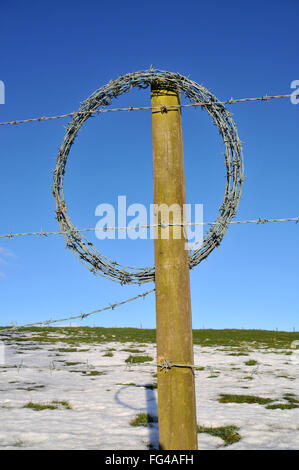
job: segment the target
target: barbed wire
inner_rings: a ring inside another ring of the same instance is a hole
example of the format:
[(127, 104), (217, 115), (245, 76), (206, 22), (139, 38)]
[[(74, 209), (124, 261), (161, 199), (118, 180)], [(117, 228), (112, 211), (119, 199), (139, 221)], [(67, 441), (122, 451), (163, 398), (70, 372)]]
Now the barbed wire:
[[(183, 224), (159, 224), (130, 227), (103, 227), (103, 230), (122, 229), (135, 229), (155, 227), (195, 225), (200, 224), (219, 228), (218, 232), (210, 230), (208, 241), (202, 251), (195, 250), (190, 261), (190, 268), (194, 267), (212, 251), (220, 242), (229, 224), (254, 223), (263, 224), (269, 222), (293, 221), (298, 222), (299, 218), (285, 219), (263, 219), (240, 221), (231, 220), (235, 215), (243, 181), (243, 165), (241, 145), (235, 126), (231, 119), (231, 115), (224, 108), (224, 104), (234, 104), (239, 102), (260, 101), (268, 101), (273, 99), (288, 98), (299, 95), (294, 93), (281, 95), (264, 96), (251, 98), (231, 98), (225, 101), (219, 101), (207, 90), (188, 79), (177, 74), (152, 69), (127, 75), (115, 80), (96, 92), (84, 102), (78, 111), (59, 115), (1, 122), (0, 126), (21, 124), (32, 122), (39, 122), (70, 117), (74, 118), (68, 129), (69, 140), (65, 139), (63, 143), (65, 151), (60, 150), (59, 157), (65, 159), (57, 165), (54, 188), (56, 195), (62, 190), (62, 183), (64, 172), (64, 167), (70, 147), (79, 129), (85, 120), (94, 114), (119, 111), (158, 110), (165, 112), (171, 109), (202, 107), (208, 111), (217, 126), (226, 146), (227, 185), (225, 192), (225, 199), (221, 207), (221, 213), (216, 222), (210, 222)], [(66, 207), (63, 198), (58, 200), (57, 218), (62, 228), (69, 227), (71, 229), (54, 232), (47, 232), (43, 231), (0, 235), (0, 238), (12, 238), (18, 236), (35, 235), (39, 236), (58, 235), (63, 234), (67, 242), (67, 247), (78, 252), (80, 259), (90, 262), (93, 267), (89, 268), (93, 273), (97, 269), (101, 269), (106, 277), (118, 281), (122, 284), (150, 282), (154, 280), (154, 268), (144, 268), (143, 271), (132, 274), (114, 267), (121, 265), (103, 256), (99, 258), (96, 254), (96, 250), (88, 257), (89, 253), (87, 245), (93, 245), (86, 241), (81, 241), (78, 237), (79, 232), (96, 231), (100, 228), (89, 228), (79, 230), (72, 226), (65, 212)], [(112, 99), (122, 93), (128, 91), (134, 86), (144, 88), (150, 85), (152, 80), (158, 79), (162, 82), (179, 85), (186, 97), (194, 102), (172, 106), (152, 107), (102, 108), (109, 105)], [(77, 319), (83, 319), (91, 315), (114, 308), (152, 293), (155, 289), (143, 293), (131, 298), (88, 313), (58, 319), (32, 323), (3, 330), (0, 333), (33, 326), (40, 326)], [(165, 369), (170, 368), (169, 364), (164, 365)], [(232, 177), (232, 187), (228, 184)], [(77, 243), (82, 250), (78, 250)], [(59, 173), (60, 181), (56, 174)]]
[[(78, 319), (84, 320), (83, 319), (106, 310), (112, 310), (117, 307), (125, 304), (140, 298), (145, 298), (148, 294), (153, 293), (156, 289), (152, 289), (136, 296), (120, 302), (116, 302), (105, 307), (86, 313), (82, 313), (68, 317), (57, 319), (51, 319), (44, 321), (40, 321), (18, 326), (13, 325), (12, 327), (3, 329), (0, 330), (0, 335), (7, 332), (12, 332), (23, 328), (27, 328), (35, 326), (48, 326), (51, 324), (63, 322)], [(231, 221), (230, 224), (245, 224), (250, 223), (261, 224), (277, 222), (294, 222), (297, 224), (299, 221), (299, 217), (294, 218), (267, 219), (263, 218), (249, 220)], [(42, 232), (12, 233), (5, 235), (0, 235), (0, 238), (12, 238), (18, 236), (36, 235), (38, 236), (59, 235), (64, 232), (50, 232), (40, 231)], [(218, 222), (197, 222), (199, 223), (177, 224), (163, 224), (164, 225), (214, 225)], [(122, 229), (131, 228), (133, 227), (107, 227), (107, 229)], [(153, 225), (148, 224), (143, 226), (147, 228), (154, 227), (162, 224), (155, 224)], [(81, 231), (92, 231), (97, 230), (94, 228), (90, 228), (86, 229), (81, 229)], [(136, 226), (135, 228), (140, 228), (140, 226)]]
[[(145, 229), (156, 228), (160, 227), (165, 228), (169, 226), (173, 226), (188, 227), (200, 225), (207, 226), (219, 225), (219, 222), (191, 222), (189, 223), (176, 224), (174, 223), (148, 224), (132, 226), (114, 226), (102, 227), (90, 228), (76, 229), (77, 232), (89, 232), (117, 230)], [(15, 237), (30, 236), (46, 237), (50, 235), (64, 235), (72, 231), (45, 231), (42, 229), (38, 232), (31, 232), (15, 233), (1, 234), (0, 238), (6, 238), (11, 239)], [(271, 219), (261, 218), (248, 220), (230, 221), (228, 225), (235, 224), (247, 224), (251, 223), (258, 224), (262, 224), (280, 222), (294, 222), (297, 224), (299, 221), (299, 217), (295, 217), (293, 218), (285, 218)]]
[[(138, 268), (117, 263), (101, 253), (95, 247), (84, 235), (78, 232), (70, 220), (64, 195), (63, 185), (67, 160), (72, 146), (82, 126), (92, 115), (91, 111), (100, 110), (109, 106), (114, 99), (136, 87), (140, 89), (155, 88), (173, 90), (177, 93), (182, 93), (192, 104), (203, 103), (210, 103), (202, 107), (211, 117), (221, 136), (225, 147), (226, 182), (223, 201), (219, 209), (216, 226), (212, 226), (207, 232), (200, 247), (193, 250), (188, 256), (189, 269), (193, 269), (215, 249), (219, 246), (228, 228), (230, 221), (235, 217), (241, 194), (242, 186), (244, 182), (244, 166), (242, 148), (235, 123), (224, 105), (207, 89), (186, 77), (179, 74), (161, 70), (150, 69), (127, 74), (111, 81), (97, 90), (82, 103), (77, 113), (69, 124), (57, 156), (56, 167), (53, 174), (53, 194), (56, 205), (56, 217), (62, 231), (67, 233), (63, 235), (68, 249), (93, 273), (122, 284), (141, 284), (155, 281), (155, 267)], [(157, 107), (161, 113), (166, 111), (165, 107)]]
[[(18, 374), (21, 369), (35, 369), (39, 371), (49, 371), (52, 376), (53, 371), (62, 371), (79, 372), (83, 374), (88, 374), (88, 372), (92, 372), (93, 370), (107, 368), (112, 369), (118, 367), (123, 367), (128, 369), (139, 366), (140, 368), (147, 367), (153, 367), (160, 368), (161, 372), (164, 370), (164, 373), (173, 368), (189, 368), (195, 371), (201, 369), (201, 366), (193, 364), (174, 363), (164, 358), (162, 362), (158, 363), (150, 361), (146, 362), (141, 362), (125, 361), (125, 363), (102, 364), (92, 365), (87, 362), (85, 368), (82, 362), (82, 369), (74, 369), (72, 365), (70, 366), (67, 365), (55, 364), (59, 361), (50, 361), (48, 366), (43, 366), (27, 365), (22, 362), (15, 364), (6, 364), (6, 369), (17, 369)], [(134, 385), (140, 387), (145, 387), (150, 384), (144, 385)], [(80, 350), (76, 351), (80, 353)]]
[[(80, 111), (72, 112), (64, 114), (52, 116), (43, 116), (35, 118), (24, 119), (20, 120), (15, 120), (4, 122), (0, 122), (0, 126), (9, 125), (14, 125), (35, 122), (42, 122), (70, 117), (87, 114), (101, 114), (111, 112), (124, 111), (131, 112), (129, 111), (150, 110), (160, 110), (166, 112), (171, 109), (186, 108), (193, 108), (212, 105), (211, 103), (206, 101), (197, 102), (197, 103), (155, 107), (150, 106), (136, 107), (131, 106), (127, 107), (100, 109), (88, 111)], [(277, 99), (296, 97), (299, 97), (299, 93), (294, 93), (289, 94), (273, 95), (266, 95), (258, 97), (238, 98), (232, 98), (216, 103), (220, 105), (234, 104), (243, 102), (266, 101)]]
[(51, 324), (69, 321), (70, 320), (78, 319), (82, 320), (92, 315), (108, 310), (113, 310), (117, 307), (138, 299), (139, 298), (144, 298), (151, 293), (152, 293), (156, 290), (153, 289), (133, 297), (120, 302), (116, 302), (100, 309), (95, 310), (91, 312), (85, 313), (81, 313), (77, 315), (70, 316), (66, 318), (54, 319), (49, 319), (49, 320), (30, 323), (23, 325), (14, 325), (8, 328), (0, 329), (0, 336), (7, 333), (11, 333), (22, 328), (28, 328), (36, 326), (48, 326)]

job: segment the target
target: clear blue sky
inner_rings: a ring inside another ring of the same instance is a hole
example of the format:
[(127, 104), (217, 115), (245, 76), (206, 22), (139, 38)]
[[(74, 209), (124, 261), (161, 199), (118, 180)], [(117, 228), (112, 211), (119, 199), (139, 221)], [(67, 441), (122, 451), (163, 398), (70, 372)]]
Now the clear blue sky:
[[(59, 1), (28, 1), (1, 4), (1, 45), (0, 78), (6, 85), (6, 103), (0, 106), (0, 121), (61, 114), (77, 110), (81, 102), (110, 79), (152, 66), (185, 75), (208, 88), (220, 99), (291, 93), (290, 83), (299, 79), (298, 58), (298, 27), (299, 5), (297, 0), (188, 2), (168, 1), (137, 2)], [(299, 329), (298, 264), (299, 223), (231, 226), (219, 248), (191, 273), (193, 328), (256, 328), (290, 330)], [(0, 325), (9, 324), (12, 320), (21, 324), (87, 312), (130, 297), (154, 287), (152, 283), (142, 286), (125, 286), (94, 276), (65, 248), (61, 236), (43, 238), (26, 237), (0, 241)], [(65, 182), (65, 196), (72, 222), (80, 228), (96, 226), (95, 207), (102, 202), (115, 204), (119, 195), (126, 195), (128, 204), (139, 202), (148, 206), (152, 201), (152, 170), (151, 117), (148, 111), (129, 113), (110, 113), (90, 119), (81, 131), (69, 157)], [(246, 182), (236, 219), (295, 217), (299, 215), (298, 176), (299, 106), (286, 99), (230, 105), (244, 148)], [(54, 217), (55, 205), (51, 192), (53, 169), (68, 119), (0, 128), (1, 140), (1, 214), (0, 233), (60, 229)], [(220, 138), (208, 115), (197, 109), (183, 110), (183, 124), (187, 202), (204, 204), (204, 220), (215, 220), (224, 193), (225, 171)], [(85, 320), (82, 325), (155, 327), (155, 297), (147, 298)], [(145, 266), (153, 264), (153, 240), (134, 242), (126, 240), (99, 241), (90, 233), (90, 238), (102, 252), (124, 264)], [(114, 106), (149, 105), (149, 90), (123, 95)]]

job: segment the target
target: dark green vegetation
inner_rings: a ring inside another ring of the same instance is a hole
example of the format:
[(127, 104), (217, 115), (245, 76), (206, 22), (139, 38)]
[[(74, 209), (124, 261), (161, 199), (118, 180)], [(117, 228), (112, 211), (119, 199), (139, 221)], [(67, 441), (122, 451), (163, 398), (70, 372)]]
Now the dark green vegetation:
[(299, 400), (295, 398), (296, 396), (295, 394), (291, 393), (285, 393), (283, 397), (286, 400), (290, 403), (299, 404)]
[(214, 427), (210, 427), (198, 426), (198, 433), (207, 433), (214, 436), (219, 437), (223, 440), (226, 446), (229, 445), (233, 444), (239, 441), (241, 438), (240, 434), (237, 431), (240, 429), (237, 427), (232, 425), (230, 426)]
[(27, 387), (18, 387), (17, 390), (34, 391), (39, 390), (46, 387), (45, 386), (45, 385), (32, 384)]
[(253, 366), (257, 364), (258, 362), (255, 360), (249, 360), (245, 362), (245, 365), (249, 366)]
[(230, 353), (227, 355), (234, 356), (246, 356), (250, 355), (248, 353), (240, 352), (233, 352), (235, 353)]
[(140, 353), (145, 352), (139, 349), (129, 348), (125, 348), (120, 351), (122, 351), (136, 353)]
[(104, 355), (103, 353), (103, 357), (113, 357), (113, 353), (109, 351), (107, 351)]
[(288, 403), (289, 404), (278, 403), (280, 404), (275, 404), (266, 406), (267, 409), (283, 409), (281, 410), (289, 409), (298, 408), (299, 406), (294, 404)]
[[(33, 327), (31, 328), (22, 328), (18, 329), (15, 336), (13, 335), (11, 339), (21, 344), (33, 341), (39, 343), (43, 342), (50, 343), (64, 342), (74, 349), (81, 344), (103, 343), (115, 341), (119, 342), (151, 343), (155, 343), (156, 339), (156, 329), (119, 328), (85, 327)], [(204, 346), (224, 346), (228, 347), (241, 348), (244, 343), (251, 343), (256, 348), (271, 348), (280, 349), (289, 348), (292, 341), (299, 340), (299, 332), (285, 332), (262, 330), (247, 330), (227, 329), (221, 330), (206, 329), (202, 330), (193, 330), (193, 343)], [(32, 337), (23, 337), (21, 332), (28, 332), (32, 332)], [(63, 352), (70, 352), (61, 348)], [(9, 336), (5, 340), (10, 341)], [(56, 333), (58, 336), (51, 336)]]
[(137, 415), (135, 419), (133, 419), (130, 423), (131, 426), (147, 426), (152, 423), (158, 422), (158, 421), (157, 417), (151, 415), (146, 413), (141, 413)]
[(75, 348), (58, 348), (58, 352), (66, 353), (69, 352), (77, 352), (79, 351)]
[(135, 356), (131, 355), (124, 361), (127, 363), (140, 363), (153, 361), (153, 358), (150, 356)]
[[(197, 426), (197, 433), (207, 433), (214, 436), (219, 437), (224, 440), (225, 446), (233, 444), (239, 441), (241, 438), (240, 434), (237, 431), (240, 429), (238, 427), (231, 425), (232, 426), (211, 427)], [(147, 413), (139, 413), (130, 423), (131, 426), (148, 426), (153, 423), (157, 423), (158, 421), (157, 417), (151, 415)]]
[(284, 400), (288, 402), (286, 403), (278, 403), (266, 406), (267, 409), (283, 409), (281, 410), (297, 408), (299, 407), (299, 401), (293, 393), (285, 393), (283, 397)]
[(72, 409), (70, 405), (67, 401), (61, 401), (53, 400), (52, 402), (48, 403), (44, 403), (28, 402), (24, 407), (24, 408), (28, 408), (37, 411), (41, 411), (46, 409), (55, 410), (59, 408), (62, 409), (66, 409), (70, 410)]
[(105, 375), (105, 373), (100, 371), (93, 370), (91, 371), (83, 371), (82, 374), (88, 376), (94, 376)]
[(221, 394), (221, 398), (218, 401), (221, 403), (244, 403), (251, 404), (255, 403), (262, 404), (267, 404), (274, 401), (273, 399), (265, 398), (252, 395), (245, 395)]

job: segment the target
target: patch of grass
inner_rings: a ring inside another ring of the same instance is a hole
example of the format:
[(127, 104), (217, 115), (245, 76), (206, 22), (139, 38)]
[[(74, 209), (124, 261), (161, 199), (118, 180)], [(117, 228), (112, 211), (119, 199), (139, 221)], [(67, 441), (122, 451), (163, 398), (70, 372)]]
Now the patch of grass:
[(113, 357), (113, 353), (109, 351), (107, 351), (104, 355), (103, 353), (103, 357)]
[(127, 363), (141, 363), (153, 361), (153, 358), (150, 356), (135, 356), (131, 355), (124, 361)]
[(133, 419), (130, 423), (131, 426), (147, 426), (151, 424), (151, 423), (158, 422), (158, 418), (147, 413), (141, 413), (137, 415), (135, 419)]
[(267, 409), (280, 409), (284, 410), (288, 409), (299, 408), (299, 406), (293, 403), (284, 404), (282, 403), (280, 404), (274, 404), (266, 406)]
[(25, 408), (29, 408), (36, 411), (41, 411), (47, 409), (54, 410), (62, 407), (66, 409), (73, 409), (67, 401), (61, 401), (53, 400), (53, 401), (49, 403), (45, 403), (29, 402), (23, 407)]
[(129, 348), (124, 348), (126, 349), (121, 349), (121, 351), (129, 352), (134, 353), (143, 353), (144, 351), (139, 349)]
[(55, 400), (51, 402), (54, 404), (60, 405), (62, 406), (66, 409), (67, 409), (71, 410), (72, 408), (68, 401), (64, 400), (60, 401)]
[(220, 394), (221, 397), (218, 401), (221, 403), (244, 403), (251, 404), (255, 403), (262, 404), (266, 404), (270, 403), (274, 401), (273, 399), (265, 398), (252, 395), (246, 395)]
[(237, 431), (240, 429), (237, 427), (232, 425), (230, 426), (214, 427), (210, 427), (198, 426), (197, 430), (199, 434), (200, 433), (207, 433), (214, 436), (219, 437), (225, 442), (225, 446), (233, 444), (239, 441), (240, 441), (241, 437), (239, 433)]
[(196, 369), (194, 370), (201, 371), (205, 370), (205, 367), (201, 366), (199, 366), (194, 368)]
[(244, 379), (242, 380), (251, 380), (255, 379), (251, 376), (246, 376), (242, 378)]
[(34, 391), (39, 390), (37, 389), (45, 388), (45, 385), (33, 385), (31, 386), (22, 388), (18, 388), (18, 390)]
[[(62, 329), (59, 327), (33, 327), (29, 328), (19, 328), (18, 333), (31, 333), (31, 336), (18, 337), (18, 343), (24, 342), (39, 343), (47, 343), (54, 344), (59, 342), (63, 342), (69, 346), (78, 347), (82, 344), (95, 344), (111, 342), (112, 341), (117, 342), (137, 344), (140, 348), (141, 344), (155, 343), (156, 339), (156, 331), (152, 329), (124, 328), (82, 327), (65, 327)], [(292, 342), (299, 339), (299, 332), (284, 332), (280, 331), (233, 329), (216, 330), (212, 329), (203, 329), (199, 330), (193, 330), (193, 340), (194, 344), (206, 346), (212, 346), (242, 349), (249, 346), (255, 349), (260, 348), (270, 348), (274, 350), (283, 349), (289, 349)], [(15, 342), (15, 337), (7, 335), (6, 340)], [(1, 326), (0, 330), (6, 328)]]
[(94, 376), (103, 375), (106, 373), (99, 371), (94, 370), (92, 371), (83, 371), (82, 374), (88, 376)]
[(235, 354), (242, 353), (240, 354), (245, 353), (247, 356), (250, 351), (252, 350), (247, 347), (237, 347), (231, 346), (233, 347), (225, 347), (217, 348), (216, 351), (227, 352)]
[(227, 354), (230, 356), (246, 356), (250, 355), (248, 353), (240, 352), (235, 352), (237, 353), (233, 353)]
[(78, 352), (78, 349), (76, 348), (58, 348), (58, 351), (61, 352), (67, 353), (68, 352)]
[(50, 410), (58, 409), (58, 404), (51, 403), (47, 404), (48, 403), (42, 404), (44, 403), (39, 403), (29, 402), (26, 407), (29, 408), (33, 409), (38, 411), (46, 409), (52, 409)]
[(295, 399), (296, 395), (292, 393), (285, 393), (283, 397), (286, 400), (290, 403), (297, 404), (299, 404), (299, 400)]
[(259, 363), (255, 360), (249, 360), (245, 362), (245, 365), (249, 366), (253, 366)]
[(24, 406), (24, 408), (29, 408), (34, 410), (39, 411), (47, 409), (49, 409), (53, 410), (58, 408), (58, 406), (53, 404), (38, 403), (32, 402), (28, 402), (27, 405)]
[(283, 378), (291, 380), (295, 380), (293, 379), (295, 378), (287, 375), (281, 374), (283, 375), (277, 375), (276, 378)]
[(193, 334), (194, 344), (198, 344), (206, 346), (215, 346), (238, 347), (238, 348), (249, 345), (254, 347), (255, 350), (258, 347), (263, 347), (276, 349), (289, 348), (292, 341), (299, 339), (299, 332), (286, 332), (278, 331), (234, 329), (214, 330), (203, 329), (205, 330), (193, 330)]
[[(66, 367), (67, 366), (72, 366), (82, 364), (81, 362), (65, 362)], [(63, 362), (65, 361), (56, 361), (59, 362)]]

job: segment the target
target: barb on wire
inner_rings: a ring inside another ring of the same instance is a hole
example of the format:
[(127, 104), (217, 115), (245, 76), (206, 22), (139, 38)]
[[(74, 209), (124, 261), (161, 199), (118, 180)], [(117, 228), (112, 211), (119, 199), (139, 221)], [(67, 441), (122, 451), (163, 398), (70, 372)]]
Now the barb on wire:
[[(0, 126), (9, 125), (14, 125), (35, 122), (42, 122), (72, 117), (79, 115), (90, 114), (101, 114), (109, 112), (125, 111), (154, 110), (156, 109), (166, 113), (168, 109), (189, 108), (207, 106), (211, 104), (211, 102), (201, 101), (196, 103), (190, 104), (173, 105), (169, 106), (157, 107), (148, 106), (140, 107), (132, 107), (110, 108), (85, 111), (78, 112), (78, 111), (59, 115), (51, 116), (43, 116), (35, 118), (24, 119), (20, 120), (15, 120), (4, 122), (0, 122)], [(299, 93), (290, 93), (292, 94), (270, 95), (266, 95), (258, 97), (238, 98), (235, 99), (233, 98), (223, 101), (216, 103), (219, 105), (223, 105), (239, 103), (245, 102), (260, 101), (269, 101), (269, 100), (295, 97), (299, 97)]]
[(91, 312), (85, 313), (80, 313), (80, 314), (64, 318), (56, 319), (49, 319), (49, 320), (30, 323), (23, 325), (12, 325), (12, 327), (6, 328), (0, 330), (0, 335), (4, 333), (9, 333), (13, 332), (22, 328), (29, 328), (35, 326), (47, 326), (51, 324), (63, 322), (76, 319), (83, 319), (92, 315), (108, 310), (112, 310), (115, 308), (135, 300), (139, 298), (144, 298), (151, 293), (152, 293), (156, 290), (152, 289), (136, 296), (125, 300), (120, 302), (116, 302), (100, 309), (95, 310)]
[(195, 369), (196, 366), (192, 364), (181, 364), (173, 363), (164, 358), (162, 362), (155, 365), (158, 367), (160, 367), (160, 370), (163, 371), (163, 370), (166, 372), (174, 367), (183, 368), (188, 368)]
[[(89, 232), (103, 230), (103, 231), (116, 230), (134, 230), (144, 228), (156, 228), (160, 226), (164, 228), (168, 226), (197, 226), (195, 225), (212, 226), (219, 225), (219, 222), (189, 222), (191, 223), (173, 224), (175, 223), (161, 224), (149, 224), (133, 226), (115, 226), (91, 228), (77, 229), (78, 232)], [(44, 236), (46, 237), (50, 235), (65, 235), (71, 232), (69, 231), (41, 231), (37, 232), (31, 232), (15, 233), (9, 232), (8, 234), (4, 234), (0, 235), (0, 239), (5, 238), (11, 239), (15, 237), (28, 236), (37, 236), (39, 237)], [(294, 222), (297, 224), (299, 221), (299, 217), (292, 218), (286, 218), (270, 219), (262, 218), (247, 220), (234, 221), (230, 221), (229, 224), (246, 224), (250, 223), (261, 224), (277, 222)]]

